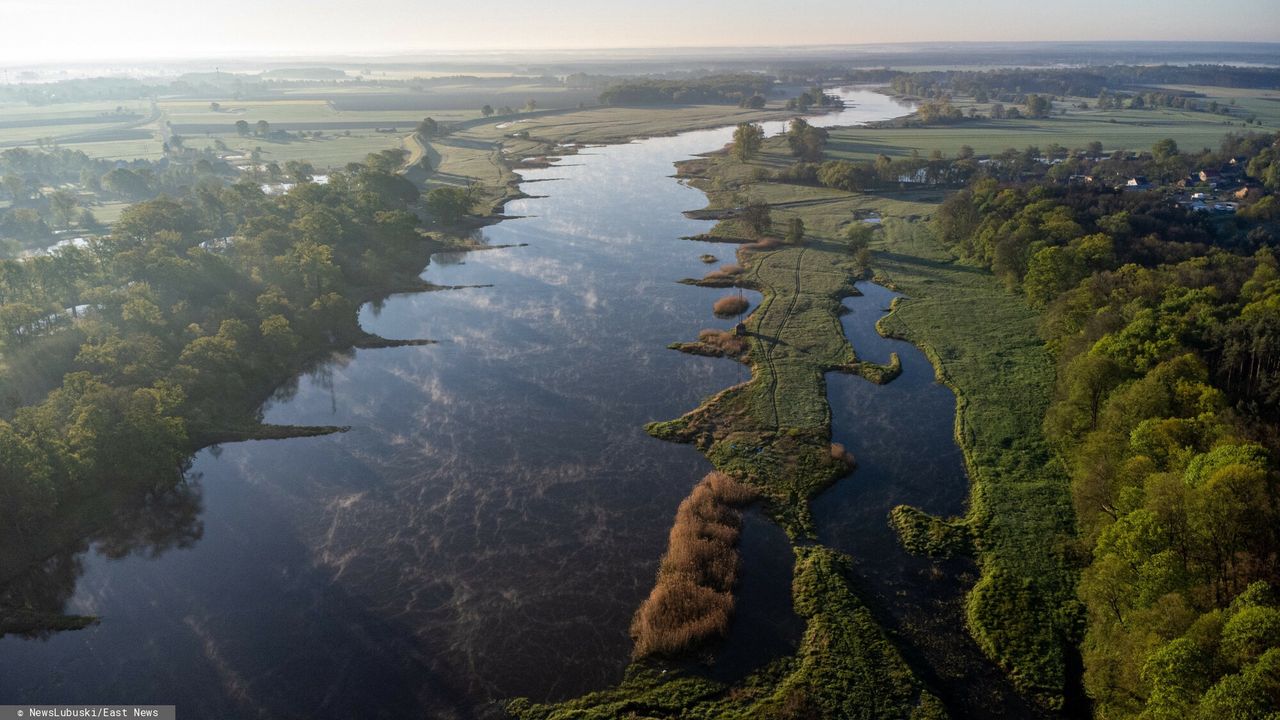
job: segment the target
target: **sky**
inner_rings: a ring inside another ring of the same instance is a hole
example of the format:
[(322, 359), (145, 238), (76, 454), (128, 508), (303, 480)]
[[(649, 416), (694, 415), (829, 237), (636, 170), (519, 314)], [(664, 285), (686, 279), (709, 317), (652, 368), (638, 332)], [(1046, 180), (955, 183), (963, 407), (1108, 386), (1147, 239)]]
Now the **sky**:
[(1240, 0), (1224, 5), (1195, 0), (525, 0), (202, 0), (0, 0), (0, 63), (17, 64), (64, 61), (246, 56), (273, 57), (349, 54), (369, 55), (464, 50), (604, 49), (611, 48), (788, 46), (931, 41), (1188, 40), (1280, 41), (1280, 0)]

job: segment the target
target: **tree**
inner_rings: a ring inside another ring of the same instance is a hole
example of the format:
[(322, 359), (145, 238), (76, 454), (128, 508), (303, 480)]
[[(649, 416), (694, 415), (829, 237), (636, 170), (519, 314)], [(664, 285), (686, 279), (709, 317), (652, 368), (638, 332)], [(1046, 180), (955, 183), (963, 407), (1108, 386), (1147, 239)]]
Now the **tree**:
[(870, 242), (875, 232), (876, 226), (866, 222), (855, 222), (846, 229), (846, 238), (849, 249), (859, 267), (864, 268), (868, 267), (870, 260)]
[(739, 123), (736, 128), (733, 135), (733, 153), (739, 160), (746, 161), (752, 159), (759, 151), (764, 141), (764, 130), (760, 125), (753, 123)]
[(238, 135), (242, 137), (247, 137), (250, 133), (250, 126), (248, 122), (244, 120), (237, 120), (235, 123), (235, 127)]
[(376, 153), (372, 153), (366, 156), (364, 163), (367, 167), (378, 172), (389, 173), (397, 171), (404, 163), (408, 153), (404, 148), (390, 148)]
[(256, 124), (256, 135), (263, 137), (269, 136), (270, 128), (270, 124), (265, 120), (259, 120)]
[(440, 223), (446, 225), (455, 225), (471, 212), (472, 198), (466, 189), (455, 187), (439, 187), (430, 191), (426, 197), (426, 210)]
[(291, 328), (287, 318), (279, 314), (274, 314), (264, 319), (260, 325), (260, 335), (272, 355), (278, 358), (286, 358), (295, 351), (300, 341)]
[(1025, 105), (1027, 115), (1032, 118), (1042, 118), (1047, 117), (1052, 109), (1052, 102), (1047, 98), (1033, 93), (1026, 96)]
[(1029, 300), (1036, 306), (1043, 307), (1063, 292), (1074, 287), (1086, 273), (1085, 265), (1076, 254), (1067, 248), (1052, 246), (1041, 249), (1030, 258), (1023, 282), (1023, 289)]
[(772, 228), (772, 222), (769, 204), (758, 201), (754, 201), (747, 204), (743, 210), (742, 215), (743, 222), (751, 233), (756, 237), (762, 237)]
[(27, 241), (37, 241), (47, 239), (53, 234), (47, 224), (33, 208), (16, 208), (0, 215), (0, 234)]
[(0, 184), (3, 184), (6, 192), (10, 197), (13, 203), (19, 203), (26, 200), (29, 196), (25, 181), (19, 176), (12, 174), (7, 174), (0, 180)]
[(805, 225), (802, 219), (797, 217), (789, 220), (785, 239), (788, 244), (798, 245), (803, 243), (805, 235)]
[(1179, 149), (1176, 141), (1170, 138), (1166, 138), (1156, 142), (1152, 147), (1152, 156), (1157, 163), (1164, 163), (1178, 156), (1179, 154)]
[(485, 104), (481, 109), (481, 113), (483, 117), (487, 118), (495, 114), (494, 108), (490, 104)]
[(49, 200), (56, 223), (64, 228), (69, 226), (75, 217), (75, 212), (79, 205), (79, 197), (74, 193), (65, 189), (59, 189), (50, 195)]
[(315, 173), (315, 169), (309, 162), (296, 160), (290, 160), (285, 162), (285, 173), (296, 183), (306, 183), (311, 181)]
[(439, 131), (439, 124), (432, 117), (425, 117), (418, 125), (415, 131), (418, 135), (424, 139), (429, 139), (435, 136)]
[(826, 130), (814, 127), (802, 118), (795, 118), (790, 123), (787, 135), (787, 139), (792, 155), (811, 161), (820, 159), (829, 136)]
[(216, 102), (212, 102), (208, 105), (211, 112), (221, 112), (221, 107), (220, 103)]

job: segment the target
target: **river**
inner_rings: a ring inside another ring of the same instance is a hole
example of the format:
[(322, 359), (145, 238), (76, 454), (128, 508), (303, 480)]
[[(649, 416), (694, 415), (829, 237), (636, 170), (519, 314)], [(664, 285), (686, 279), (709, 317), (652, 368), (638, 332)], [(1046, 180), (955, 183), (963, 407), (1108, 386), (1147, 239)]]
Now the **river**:
[[(711, 315), (711, 303), (724, 292), (674, 283), (705, 273), (704, 252), (732, 262), (733, 246), (680, 240), (710, 228), (680, 213), (706, 204), (704, 195), (672, 179), (672, 162), (725, 145), (733, 130), (716, 129), (586, 150), (549, 169), (522, 171), (529, 191), (546, 195), (510, 203), (512, 219), (483, 230), (484, 242), (503, 248), (435, 256), (423, 276), (435, 284), (488, 286), (396, 296), (360, 312), (365, 328), (384, 337), (438, 339), (431, 346), (353, 351), (297, 378), (265, 407), (267, 422), (352, 426), (348, 433), (318, 438), (228, 444), (197, 455), (186, 487), (163, 507), (138, 510), (147, 525), (58, 560), (47, 578), (49, 595), (66, 598), (65, 611), (101, 616), (100, 625), (36, 640), (0, 639), (0, 702), (176, 703), (183, 718), (274, 717), (482, 717), (493, 713), (495, 700), (521, 695), (554, 700), (618, 681), (629, 657), (629, 618), (650, 588), (676, 507), (710, 466), (693, 448), (656, 441), (643, 432), (645, 422), (676, 417), (716, 391), (744, 379), (745, 368), (731, 361), (693, 357), (666, 349), (666, 344), (695, 337), (699, 329), (732, 325)], [(745, 525), (742, 626), (778, 627), (742, 649), (731, 640), (727, 650), (740, 670), (794, 642), (795, 622), (772, 623), (770, 607), (786, 596), (785, 538), (756, 516)], [(848, 109), (812, 120), (816, 125), (845, 125), (900, 116), (904, 107), (876, 92), (847, 90)], [(938, 428), (905, 461), (926, 462), (932, 450), (951, 458), (954, 400), (929, 409)], [(837, 409), (837, 431), (852, 438), (894, 432), (894, 427), (848, 423)], [(950, 459), (947, 473), (919, 469), (962, 499), (965, 480)]]

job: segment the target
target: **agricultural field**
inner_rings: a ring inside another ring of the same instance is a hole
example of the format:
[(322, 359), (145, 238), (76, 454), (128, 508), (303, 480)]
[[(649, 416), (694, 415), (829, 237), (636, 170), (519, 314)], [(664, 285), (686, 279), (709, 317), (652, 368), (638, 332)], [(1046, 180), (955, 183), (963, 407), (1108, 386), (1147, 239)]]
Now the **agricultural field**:
[(23, 147), (38, 149), (48, 147), (73, 147), (97, 157), (126, 158), (159, 156), (160, 145), (154, 133), (152, 111), (149, 104), (135, 101), (98, 101), (37, 105), (14, 102), (0, 103), (0, 148)]
[(1161, 139), (1172, 138), (1182, 147), (1190, 149), (1214, 148), (1228, 132), (1273, 131), (1280, 126), (1280, 101), (1268, 104), (1264, 100), (1254, 99), (1260, 109), (1271, 109), (1270, 115), (1257, 114), (1264, 124), (1245, 127), (1241, 121), (1203, 112), (1191, 112), (1163, 108), (1144, 110), (1068, 110), (1066, 115), (1056, 115), (1045, 119), (973, 120), (950, 126), (910, 128), (845, 128), (832, 131), (827, 157), (834, 159), (869, 159), (881, 154), (897, 157), (910, 156), (914, 151), (926, 157), (936, 150), (950, 157), (966, 144), (980, 156), (998, 153), (1011, 147), (1021, 149), (1033, 145), (1043, 148), (1053, 142), (1071, 149), (1084, 147), (1094, 141), (1100, 141), (1107, 152), (1118, 150), (1146, 150)]
[(659, 136), (703, 128), (718, 127), (743, 122), (758, 122), (781, 119), (795, 114), (784, 110), (780, 104), (775, 103), (761, 110), (742, 109), (724, 105), (700, 105), (656, 108), (644, 107), (600, 107), (560, 114), (545, 114), (530, 118), (501, 119), (471, 126), (462, 135), (470, 139), (493, 141), (501, 140), (514, 152), (522, 152), (518, 141), (502, 140), (518, 133), (533, 140), (561, 144), (603, 144), (621, 142), (636, 138)]

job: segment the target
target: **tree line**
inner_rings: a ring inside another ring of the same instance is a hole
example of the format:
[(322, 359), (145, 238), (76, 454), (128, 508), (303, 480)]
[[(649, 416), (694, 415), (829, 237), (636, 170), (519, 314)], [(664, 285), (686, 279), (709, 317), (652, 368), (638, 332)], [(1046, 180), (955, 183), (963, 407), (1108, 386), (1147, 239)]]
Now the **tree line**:
[(744, 102), (755, 96), (767, 97), (772, 91), (775, 83), (774, 77), (750, 74), (720, 75), (691, 79), (676, 80), (666, 79), (638, 79), (628, 80), (612, 85), (604, 90), (599, 97), (601, 104), (609, 105), (725, 104)]

